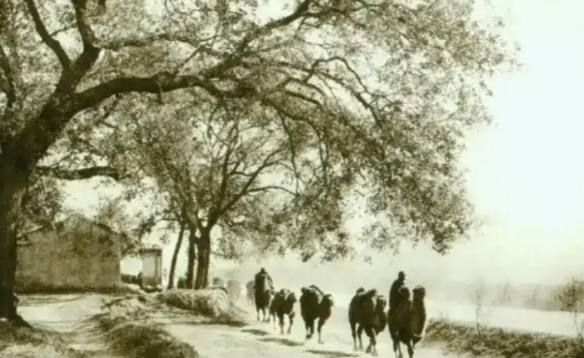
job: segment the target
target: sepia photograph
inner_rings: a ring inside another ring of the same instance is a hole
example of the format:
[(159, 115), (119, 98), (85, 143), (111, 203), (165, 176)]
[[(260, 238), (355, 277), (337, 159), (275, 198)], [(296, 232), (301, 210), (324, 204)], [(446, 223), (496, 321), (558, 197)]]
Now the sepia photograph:
[(360, 357), (415, 358), (584, 358), (584, 240), (584, 166), (579, 165), (584, 149), (579, 89), (584, 81), (584, 2), (569, 0), (0, 0), (0, 358), (333, 358)]

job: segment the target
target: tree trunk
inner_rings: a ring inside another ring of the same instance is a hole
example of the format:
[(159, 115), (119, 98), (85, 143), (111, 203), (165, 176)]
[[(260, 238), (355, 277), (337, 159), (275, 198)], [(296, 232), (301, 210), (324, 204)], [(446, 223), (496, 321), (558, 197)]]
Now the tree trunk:
[(197, 246), (198, 251), (197, 272), (195, 285), (195, 289), (203, 289), (209, 287), (209, 276), (210, 258), (211, 254), (210, 249), (210, 232), (206, 229), (202, 234)]
[(168, 281), (168, 289), (172, 289), (174, 286), (174, 279), (177, 261), (180, 250), (183, 240), (186, 227), (186, 223), (180, 222), (180, 229), (175, 247), (172, 258), (171, 263)]
[(188, 256), (187, 270), (186, 281), (186, 288), (191, 289), (193, 288), (194, 276), (194, 268), (196, 256), (196, 242), (197, 238), (196, 235), (196, 231), (191, 228), (189, 235), (189, 241), (187, 257)]
[(0, 317), (5, 318), (23, 325), (28, 325), (17, 313), (14, 291), (17, 257), (17, 235), (16, 231), (17, 216), (19, 208), (19, 200), (26, 187), (30, 171), (21, 168), (16, 164), (18, 160), (11, 160), (12, 157), (6, 149), (0, 156)]

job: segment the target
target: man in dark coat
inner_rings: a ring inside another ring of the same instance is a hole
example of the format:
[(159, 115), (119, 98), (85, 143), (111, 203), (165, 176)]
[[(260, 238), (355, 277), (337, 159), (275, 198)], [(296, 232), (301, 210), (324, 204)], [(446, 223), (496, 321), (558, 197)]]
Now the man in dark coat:
[(389, 294), (389, 314), (391, 315), (394, 310), (398, 307), (401, 302), (402, 298), (399, 293), (399, 289), (405, 285), (405, 274), (402, 270), (398, 274), (398, 278), (394, 281), (391, 287)]
[(269, 288), (274, 288), (273, 281), (271, 277), (266, 271), (264, 268), (261, 268), (259, 272), (255, 275), (255, 280), (256, 286), (260, 280), (265, 276), (266, 276), (271, 287)]

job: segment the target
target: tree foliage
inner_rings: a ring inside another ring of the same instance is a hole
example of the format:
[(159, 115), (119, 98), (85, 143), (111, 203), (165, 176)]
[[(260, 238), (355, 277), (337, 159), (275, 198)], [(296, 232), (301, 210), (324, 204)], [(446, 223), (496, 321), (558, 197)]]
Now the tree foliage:
[(59, 182), (51, 178), (43, 177), (37, 175), (32, 177), (26, 189), (21, 198), (20, 208), (16, 226), (17, 232), (21, 232), (41, 226), (51, 225), (55, 223), (63, 212), (63, 196), (62, 187)]
[(580, 279), (575, 278), (571, 278), (561, 286), (558, 293), (556, 295), (556, 300), (560, 305), (560, 309), (564, 311), (576, 313), (580, 313), (582, 309), (584, 300), (584, 281)]
[[(342, 225), (345, 202), (354, 188), (361, 187), (364, 214), (379, 219), (364, 230), (362, 241), (380, 250), (405, 237), (416, 242), (429, 239), (437, 252), (445, 252), (472, 228), (473, 215), (457, 160), (463, 148), (464, 130), (491, 121), (484, 104), (490, 75), (514, 65), (512, 53), (500, 35), (501, 20), (477, 22), (473, 17), (474, 1), (322, 0), (283, 1), (278, 9), (252, 0), (230, 1), (150, 1), (108, 1), (105, 9), (92, 0), (7, 1), (2, 1), (0, 28), (0, 144), (0, 169), (20, 162), (14, 182), (29, 176), (42, 158), (48, 155), (61, 158), (58, 165), (36, 170), (70, 180), (101, 174), (124, 180), (153, 169), (162, 173), (167, 167), (145, 169), (124, 141), (135, 129), (136, 113), (146, 113), (164, 126), (187, 125), (184, 115), (201, 134), (207, 131), (203, 121), (217, 108), (212, 127), (222, 141), (230, 141), (229, 133), (261, 122), (262, 127), (256, 144), (268, 141), (257, 153), (249, 149), (239, 151), (256, 168), (269, 150), (282, 149), (273, 155), (282, 163), (277, 176), (295, 199), (281, 201), (272, 189), (238, 200), (236, 216), (223, 215), (221, 223), (228, 244), (240, 236), (273, 237), (308, 256), (321, 249), (328, 260), (347, 253), (350, 246)], [(223, 209), (246, 183), (246, 175), (232, 178), (218, 207), (214, 200), (221, 191), (221, 155), (211, 153), (185, 187), (166, 190), (175, 183), (157, 174), (157, 184), (166, 192), (187, 193), (206, 216)], [(188, 141), (196, 158), (207, 145), (200, 136)], [(263, 203), (264, 212), (253, 210), (255, 200)], [(190, 166), (176, 165), (178, 176)], [(248, 188), (268, 185), (263, 179)], [(178, 139), (174, 151), (182, 150)], [(168, 143), (176, 140), (165, 133)], [(284, 228), (293, 234), (282, 235)]]

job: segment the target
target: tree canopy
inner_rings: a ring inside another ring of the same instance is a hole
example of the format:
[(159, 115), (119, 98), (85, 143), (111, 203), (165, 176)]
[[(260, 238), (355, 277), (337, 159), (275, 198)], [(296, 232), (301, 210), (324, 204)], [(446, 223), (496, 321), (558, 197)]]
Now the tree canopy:
[[(66, 179), (81, 179), (101, 174), (123, 180), (144, 172), (117, 140), (130, 133), (135, 113), (145, 113), (170, 126), (185, 115), (198, 125), (217, 107), (219, 111), (213, 128), (226, 140), (231, 129), (265, 121), (264, 131), (271, 131), (267, 146), (287, 150), (286, 159), (303, 195), (297, 196), (285, 221), (301, 228), (288, 245), (302, 252), (331, 238), (331, 247), (343, 242), (341, 209), (349, 193), (360, 186), (366, 215), (379, 219), (362, 235), (367, 244), (381, 250), (399, 238), (431, 241), (435, 250), (444, 253), (473, 227), (473, 214), (457, 159), (464, 148), (464, 131), (491, 121), (484, 101), (489, 92), (488, 80), (495, 72), (515, 67), (514, 54), (501, 35), (502, 20), (496, 18), (476, 20), (473, 0), (289, 0), (278, 3), (253, 0), (223, 1), (152, 0), (148, 2), (112, 0), (4, 0), (0, 5), (0, 148), (1, 198), (6, 204), (0, 213), (0, 255), (10, 255), (14, 241), (6, 230), (17, 195), (23, 191), (34, 172)], [(243, 175), (225, 193), (224, 206), (246, 183)], [(39, 166), (41, 159), (59, 158), (59, 165)], [(212, 182), (213, 195), (221, 191), (220, 180)], [(0, 271), (10, 273), (8, 256)], [(0, 282), (0, 289), (11, 285), (8, 277)], [(203, 171), (216, 175), (220, 168)], [(265, 191), (263, 197), (268, 198), (274, 191)], [(238, 202), (244, 212), (246, 200)]]

